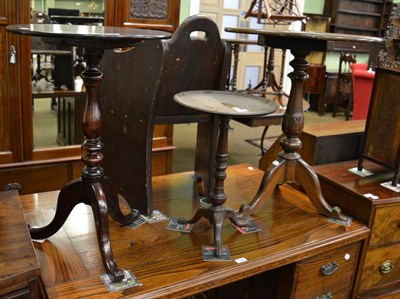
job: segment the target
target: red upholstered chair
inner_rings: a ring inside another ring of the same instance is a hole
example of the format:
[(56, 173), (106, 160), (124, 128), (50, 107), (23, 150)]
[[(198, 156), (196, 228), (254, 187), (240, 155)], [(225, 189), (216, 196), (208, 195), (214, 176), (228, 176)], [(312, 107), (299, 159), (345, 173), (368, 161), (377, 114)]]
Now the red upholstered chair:
[(350, 65), (352, 72), (353, 94), (353, 110), (352, 119), (355, 120), (366, 119), (367, 117), (370, 100), (372, 92), (373, 83), (376, 72), (368, 71), (368, 64), (359, 64), (355, 63)]

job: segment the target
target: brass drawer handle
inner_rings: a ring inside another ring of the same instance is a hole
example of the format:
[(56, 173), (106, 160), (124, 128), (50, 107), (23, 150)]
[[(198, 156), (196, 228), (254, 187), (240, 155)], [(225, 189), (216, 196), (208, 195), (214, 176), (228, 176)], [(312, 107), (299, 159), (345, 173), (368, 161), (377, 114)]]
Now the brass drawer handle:
[(380, 271), (382, 274), (386, 274), (391, 272), (393, 270), (394, 266), (393, 262), (389, 260), (388, 260), (384, 262), (383, 262), (381, 266), (380, 267)]
[(324, 294), (320, 296), (316, 297), (316, 299), (331, 299), (334, 297), (330, 294), (332, 293), (327, 293), (329, 294)]
[(20, 190), (22, 189), (22, 185), (18, 183), (8, 183), (8, 184), (4, 186), (4, 191), (15, 190)]
[(335, 272), (337, 271), (338, 267), (339, 266), (337, 262), (332, 262), (325, 265), (321, 266), (320, 271), (322, 274), (326, 276), (331, 275)]

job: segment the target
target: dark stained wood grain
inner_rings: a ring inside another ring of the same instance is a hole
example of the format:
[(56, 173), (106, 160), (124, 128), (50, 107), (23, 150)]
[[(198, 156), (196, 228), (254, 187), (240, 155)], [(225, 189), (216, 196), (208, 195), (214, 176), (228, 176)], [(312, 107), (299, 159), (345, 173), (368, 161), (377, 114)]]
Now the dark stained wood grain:
[[(212, 227), (205, 219), (197, 222), (189, 235), (166, 229), (167, 221), (151, 224), (145, 224), (134, 230), (110, 222), (110, 236), (115, 258), (121, 268), (131, 270), (143, 286), (109, 294), (98, 276), (104, 272), (98, 251), (96, 236), (91, 209), (81, 204), (75, 207), (69, 218), (59, 232), (43, 243), (34, 243), (42, 268), (42, 275), (45, 286), (50, 298), (78, 298), (94, 296), (105, 298), (133, 297), (138, 298), (183, 297), (274, 269), (362, 240), (368, 236), (368, 229), (356, 221), (348, 228), (328, 222), (326, 217), (320, 215), (304, 195), (291, 187), (284, 185), (274, 191), (273, 196), (254, 217), (255, 222), (262, 228), (262, 232), (245, 235), (240, 234), (227, 220), (223, 224), (222, 243), (228, 245), (231, 251), (232, 261), (224, 262), (203, 262), (201, 254), (200, 246), (212, 244)], [(154, 207), (169, 217), (190, 216), (199, 206), (193, 199), (193, 172), (188, 172), (157, 177), (153, 178)], [(225, 187), (227, 198), (227, 204), (236, 209), (257, 191), (263, 172), (248, 165), (229, 166)], [(52, 219), (57, 192), (49, 192), (40, 194), (22, 196), (23, 208), (29, 224), (41, 226)], [(249, 261), (237, 265), (233, 260), (244, 256)]]
[[(373, 287), (382, 286), (391, 283), (395, 283), (399, 284), (400, 270), (398, 266), (400, 262), (400, 243), (398, 243), (393, 245), (380, 248), (373, 248), (368, 251), (366, 256), (362, 273), (362, 277), (360, 287), (361, 290), (369, 289)], [(394, 266), (392, 271), (388, 274), (384, 274), (379, 270), (380, 266), (386, 261), (390, 261)], [(400, 293), (399, 287), (397, 287), (397, 288)]]
[[(140, 210), (142, 213), (150, 215), (153, 209), (152, 194), (151, 143), (154, 125), (198, 122), (197, 130), (195, 164), (196, 176), (202, 179), (207, 195), (213, 184), (212, 172), (215, 158), (218, 119), (206, 113), (183, 107), (173, 100), (173, 96), (179, 92), (193, 90), (224, 90), (230, 63), (230, 46), (221, 40), (217, 25), (210, 18), (202, 16), (192, 16), (182, 23), (171, 39), (147, 41), (129, 51), (120, 52), (106, 51), (101, 63), (101, 68), (105, 74), (113, 74), (117, 68), (118, 73), (113, 76), (105, 75), (100, 92), (104, 122), (104, 128), (102, 138), (105, 144), (103, 153), (105, 157), (103, 165), (106, 175), (110, 177), (118, 189), (118, 193), (124, 196), (132, 208)], [(191, 38), (191, 34), (199, 31), (204, 32), (208, 38)]]

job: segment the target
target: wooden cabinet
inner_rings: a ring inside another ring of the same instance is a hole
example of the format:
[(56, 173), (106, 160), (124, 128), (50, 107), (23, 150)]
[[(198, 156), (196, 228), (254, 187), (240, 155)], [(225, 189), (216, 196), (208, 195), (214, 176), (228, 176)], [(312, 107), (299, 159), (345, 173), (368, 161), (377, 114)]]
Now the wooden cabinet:
[[(383, 37), (385, 33), (391, 11), (393, 5), (392, 0), (326, 0), (324, 7), (324, 15), (331, 17), (330, 32), (348, 34), (372, 36)], [(340, 51), (364, 53), (369, 53), (372, 57), (373, 51), (379, 51), (379, 46), (362, 43), (335, 42), (330, 50), (339, 52)]]
[(331, 16), (331, 20), (330, 31), (337, 33), (351, 34), (371, 36), (383, 36), (386, 29), (389, 14), (390, 14), (392, 6), (392, 0), (329, 0), (325, 2), (324, 11), (324, 15)]
[(322, 191), (325, 198), (330, 204), (339, 206), (347, 214), (365, 223), (371, 230), (371, 235), (363, 247), (353, 295), (357, 298), (367, 298), (393, 295), (393, 299), (400, 294), (400, 194), (381, 186), (381, 183), (390, 181), (393, 175), (392, 171), (371, 162), (365, 162), (365, 169), (374, 172), (372, 176), (361, 177), (347, 170), (357, 166), (357, 160), (339, 163), (316, 166), (315, 169), (320, 180)]

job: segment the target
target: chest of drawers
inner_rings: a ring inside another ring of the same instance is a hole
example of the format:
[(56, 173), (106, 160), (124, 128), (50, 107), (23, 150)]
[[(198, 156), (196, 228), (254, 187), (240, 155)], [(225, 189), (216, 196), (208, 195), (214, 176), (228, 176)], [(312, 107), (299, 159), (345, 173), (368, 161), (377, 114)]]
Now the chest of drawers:
[(291, 289), (288, 285), (287, 280), (281, 280), (281, 286), (278, 298), (302, 299), (309, 298), (327, 299), (332, 298), (350, 298), (351, 289), (354, 275), (356, 271), (357, 259), (358, 261), (360, 243), (356, 243), (307, 259), (303, 260), (293, 265), (291, 268), (287, 267), (283, 272), (285, 277), (292, 277)]
[[(365, 223), (371, 230), (371, 234), (361, 250), (361, 257), (353, 293), (355, 298), (364, 298), (390, 296), (386, 298), (400, 296), (400, 193), (391, 190), (381, 186), (381, 183), (390, 181), (393, 173), (386, 169), (371, 162), (365, 161), (365, 169), (374, 172), (372, 176), (361, 177), (347, 170), (356, 166), (356, 161), (349, 161), (317, 166), (315, 168), (320, 180), (322, 191), (325, 198), (330, 204), (340, 206), (344, 212)], [(375, 198), (368, 195), (372, 194)]]

